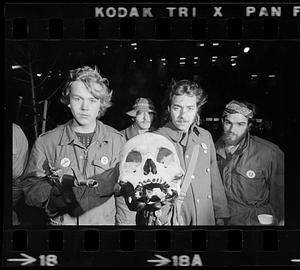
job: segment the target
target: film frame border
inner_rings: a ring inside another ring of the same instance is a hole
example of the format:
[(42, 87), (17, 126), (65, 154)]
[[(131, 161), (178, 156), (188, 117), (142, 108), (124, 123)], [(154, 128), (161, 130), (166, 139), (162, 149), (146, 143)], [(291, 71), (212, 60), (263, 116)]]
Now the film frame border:
[[(286, 39), (299, 41), (300, 32), (300, 23), (294, 24), (295, 20), (294, 19), (290, 20), (292, 21), (273, 18), (247, 20), (246, 23), (242, 22), (240, 18), (234, 18), (226, 19), (229, 26), (227, 30), (231, 33), (229, 38), (227, 31), (227, 36), (225, 36), (223, 31), (215, 36), (211, 36), (206, 33), (209, 31), (218, 28), (218, 25), (222, 24), (222, 29), (224, 30), (224, 23), (217, 23), (214, 26), (214, 19), (207, 18), (205, 19), (195, 19), (187, 19), (189, 27), (188, 28), (191, 33), (190, 37), (184, 37), (183, 39), (187, 39), (198, 40), (207, 39), (211, 40), (226, 39), (232, 40), (247, 39), (280, 40)], [(188, 231), (190, 237), (193, 239), (193, 235), (200, 231), (205, 232), (205, 243), (208, 239), (214, 239), (217, 232), (227, 231), (234, 236), (229, 236), (229, 238), (241, 238), (240, 233), (242, 234), (242, 241), (245, 235), (248, 235), (248, 232), (253, 233), (257, 228), (246, 229), (237, 227), (238, 228), (230, 228), (213, 230), (211, 227), (206, 231), (204, 227), (199, 230), (192, 228), (172, 228), (169, 230), (157, 228), (149, 230), (149, 228), (144, 232), (150, 233), (157, 232), (158, 239), (169, 239), (170, 249), (172, 246), (173, 239), (171, 239), (170, 235), (164, 236), (164, 231), (172, 235), (175, 233), (175, 238), (183, 231)], [(290, 230), (284, 232), (285, 228), (280, 228), (276, 227), (275, 229), (270, 227), (271, 228), (266, 230), (259, 233), (263, 234), (262, 239), (273, 239), (273, 244), (268, 247), (263, 245), (263, 250), (267, 251), (276, 250), (283, 250), (288, 247), (284, 244), (278, 246), (278, 239), (280, 243), (287, 243), (285, 239), (289, 239), (288, 241), (290, 244), (291, 239), (294, 239), (292, 246), (292, 249), (296, 251), (297, 253), (300, 248), (300, 233), (296, 230)], [(164, 40), (169, 40), (182, 39), (178, 33), (178, 26), (176, 26), (176, 19), (170, 23), (167, 22), (166, 18), (161, 19), (153, 19), (152, 26), (150, 27), (151, 39)], [(141, 28), (141, 24), (146, 23), (139, 19), (129, 19), (125, 18), (121, 19), (112, 20), (114, 29), (118, 34), (113, 39), (141, 39), (145, 38), (138, 35), (133, 35), (133, 33), (141, 33), (137, 31)], [(64, 33), (66, 33), (65, 29), (68, 28), (60, 18), (55, 17), (47, 20), (48, 24), (44, 22), (44, 27), (46, 24), (46, 29), (48, 29), (49, 33), (48, 37), (41, 37), (48, 39), (73, 38), (72, 37), (64, 36)], [(81, 39), (81, 38), (88, 39), (96, 39), (100, 38), (107, 39), (110, 37), (99, 36), (99, 33), (104, 29), (99, 27), (99, 24), (95, 23), (95, 18), (89, 18), (86, 20), (80, 20), (82, 25), (92, 27), (92, 31), (89, 33), (90, 30), (86, 31), (80, 31), (80, 37), (74, 37)], [(123, 239), (128, 237), (132, 239), (132, 231), (134, 234), (145, 231), (138, 228), (121, 228), (119, 227), (112, 230), (113, 232), (117, 230), (121, 232), (119, 233), (125, 232)], [(21, 35), (16, 39), (32, 38), (34, 39), (39, 37), (30, 36), (32, 37), (24, 37), (24, 22), (23, 18), (18, 17), (17, 20), (21, 19), (21, 23), (20, 21), (16, 23), (20, 28)], [(96, 232), (109, 231), (109, 229), (102, 230), (104, 228), (92, 230), (94, 229), (79, 228), (81, 233), (85, 231), (90, 232), (90, 236), (86, 236), (89, 238), (94, 239)], [(155, 34), (155, 30), (157, 25), (161, 25), (160, 27), (166, 30), (170, 34), (164, 37), (164, 31), (157, 36), (157, 31)], [(200, 33), (195, 34), (193, 30), (193, 25), (196, 25), (203, 29), (199, 36), (194, 36)], [(168, 247), (164, 247), (164, 243), (162, 246), (155, 249), (166, 253), (169, 251), (164, 251), (164, 249), (168, 250)], [(68, 234), (72, 229), (68, 229), (62, 228), (63, 232), (63, 235)], [(244, 27), (252, 30), (245, 35), (244, 29)], [(258, 256), (256, 263), (261, 264), (262, 259)], [(6, 23), (6, 29), (10, 29), (11, 22)], [(227, 238), (227, 234), (226, 236), (225, 233), (221, 236), (221, 239)], [(281, 256), (274, 255), (270, 255), (274, 259), (275, 257), (279, 258)], [(11, 242), (14, 236), (9, 241), (5, 239), (5, 243)], [(29, 234), (33, 234), (38, 231), (30, 231)], [(236, 244), (230, 244), (234, 250)], [(11, 36), (5, 37), (8, 39), (15, 38)], [(9, 234), (13, 233), (13, 230), (9, 230)], [(19, 35), (19, 29), (15, 32)], [(58, 231), (51, 228), (50, 231)], [(129, 236), (126, 236), (126, 232), (129, 232)], [(274, 244), (276, 247), (276, 242), (278, 247), (274, 249)], [(188, 249), (189, 251), (193, 250), (193, 247)], [(25, 238), (30, 242), (27, 235)], [(28, 35), (28, 28), (26, 27), (26, 31)], [(277, 237), (277, 241), (274, 241), (274, 235), (276, 239)], [(257, 26), (260, 29), (257, 33)], [(184, 19), (178, 19), (178, 21), (182, 21)], [(253, 248), (258, 245), (253, 244)], [(259, 31), (259, 37), (256, 36)], [(210, 238), (207, 236), (207, 232), (210, 236)], [(118, 239), (122, 238), (121, 234)], [(285, 24), (281, 24), (283, 20)], [(271, 35), (267, 32), (271, 31)], [(17, 230), (18, 234), (21, 230)], [(20, 237), (24, 238), (24, 234)], [(115, 3), (110, 4), (115, 6)], [(243, 245), (241, 250), (243, 250), (244, 246)], [(279, 31), (283, 29), (286, 31)], [(208, 249), (211, 253), (213, 251)], [(221, 252), (225, 250), (225, 249), (219, 251)], [(153, 253), (154, 249), (151, 248)], [(262, 32), (261, 29), (265, 29)], [(43, 30), (42, 33), (46, 33)], [(292, 238), (291, 235), (295, 235)], [(260, 248), (262, 243), (260, 242)], [(298, 235), (298, 241), (297, 238), (297, 233)], [(222, 243), (225, 244), (224, 240)], [(130, 5), (126, 3), (125, 5)], [(118, 250), (123, 250), (122, 248)], [(238, 32), (238, 35), (235, 33)], [(78, 229), (76, 226), (76, 230)], [(258, 228), (262, 230), (262, 228)], [(280, 235), (278, 238), (278, 234)], [(120, 240), (116, 240), (117, 242)], [(247, 232), (246, 234), (243, 233)]]

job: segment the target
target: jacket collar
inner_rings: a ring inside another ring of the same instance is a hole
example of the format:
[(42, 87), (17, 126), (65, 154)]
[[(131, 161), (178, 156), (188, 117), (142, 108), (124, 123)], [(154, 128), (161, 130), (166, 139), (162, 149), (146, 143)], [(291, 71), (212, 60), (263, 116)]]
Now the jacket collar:
[[(164, 126), (166, 128), (167, 132), (167, 133), (172, 140), (177, 143), (180, 142), (183, 136), (184, 132), (176, 128), (174, 124), (170, 121)], [(188, 136), (188, 140), (191, 140), (196, 143), (199, 141), (200, 132), (195, 124), (192, 124), (190, 128)]]
[(125, 131), (125, 136), (128, 140), (129, 139), (139, 134), (137, 130), (133, 124), (132, 125), (128, 127)]
[[(72, 143), (76, 144), (81, 145), (78, 138), (75, 133), (74, 129), (72, 128), (72, 124), (73, 120), (70, 120), (65, 124), (59, 144), (62, 145), (66, 145)], [(104, 141), (108, 141), (108, 135), (109, 137), (107, 130), (105, 126), (101, 121), (97, 120), (96, 123), (95, 133), (94, 135), (91, 143), (93, 143), (95, 141), (103, 142)]]

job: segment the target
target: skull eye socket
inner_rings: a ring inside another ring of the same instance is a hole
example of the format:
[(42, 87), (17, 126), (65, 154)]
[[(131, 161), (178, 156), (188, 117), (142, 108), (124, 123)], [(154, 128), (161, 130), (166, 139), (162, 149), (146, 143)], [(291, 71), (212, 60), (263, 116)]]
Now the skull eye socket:
[(125, 160), (126, 164), (128, 162), (141, 163), (142, 161), (142, 157), (140, 152), (133, 150), (131, 151), (130, 151), (126, 158), (126, 162)]
[(171, 163), (175, 162), (175, 160), (174, 153), (170, 150), (166, 148), (161, 147), (159, 150), (157, 157), (157, 162), (167, 165), (171, 164)]
[(133, 150), (129, 152), (126, 158), (124, 166), (126, 170), (133, 170), (138, 166), (139, 166), (142, 161), (142, 157), (140, 152)]

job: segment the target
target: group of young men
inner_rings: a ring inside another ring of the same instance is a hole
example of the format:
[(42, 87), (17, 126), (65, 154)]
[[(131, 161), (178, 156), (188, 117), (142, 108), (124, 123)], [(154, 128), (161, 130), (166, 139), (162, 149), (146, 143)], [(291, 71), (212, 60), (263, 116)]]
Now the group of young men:
[[(107, 80), (101, 76), (97, 70), (85, 66), (70, 72), (69, 80), (62, 93), (61, 101), (70, 108), (74, 118), (62, 125), (39, 136), (32, 147), (25, 170), (22, 175), (13, 173), (15, 190), (19, 190), (18, 195), (13, 195), (14, 203), (22, 190), (26, 204), (43, 209), (49, 218), (49, 224), (64, 225), (136, 225), (136, 213), (128, 208), (126, 201), (126, 193), (115, 194), (115, 189), (119, 176), (119, 154), (126, 141), (139, 134), (146, 132), (153, 132), (163, 135), (174, 144), (182, 167), (186, 173), (190, 168), (189, 164), (195, 147), (199, 147), (195, 165), (189, 173), (191, 179), (179, 211), (162, 211), (161, 220), (165, 212), (181, 219), (181, 225), (259, 225), (258, 214), (269, 214), (273, 216), (273, 225), (284, 225), (284, 154), (275, 144), (249, 134), (255, 112), (253, 104), (233, 100), (226, 105), (222, 117), (223, 134), (215, 145), (210, 133), (199, 126), (200, 110), (207, 100), (206, 93), (195, 83), (185, 80), (172, 83), (167, 96), (168, 105), (165, 109), (166, 122), (156, 130), (152, 127), (153, 119), (158, 115), (150, 98), (138, 98), (131, 111), (127, 113), (134, 121), (130, 127), (120, 132), (98, 120), (111, 105), (112, 92), (109, 88)], [(17, 161), (13, 159), (13, 166), (17, 165)]]

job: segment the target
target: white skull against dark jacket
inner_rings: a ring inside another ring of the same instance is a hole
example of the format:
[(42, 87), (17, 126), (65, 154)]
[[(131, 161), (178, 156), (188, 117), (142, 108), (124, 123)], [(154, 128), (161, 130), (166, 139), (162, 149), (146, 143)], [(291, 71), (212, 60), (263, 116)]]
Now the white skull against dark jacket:
[(119, 178), (118, 182), (120, 186), (126, 192), (124, 196), (127, 204), (130, 210), (137, 211), (142, 209), (150, 211), (156, 210), (166, 203), (174, 203), (180, 192), (180, 183), (184, 172), (180, 165), (180, 162), (174, 146), (168, 139), (161, 135), (147, 132), (132, 138), (125, 144), (121, 152), (119, 171)]

